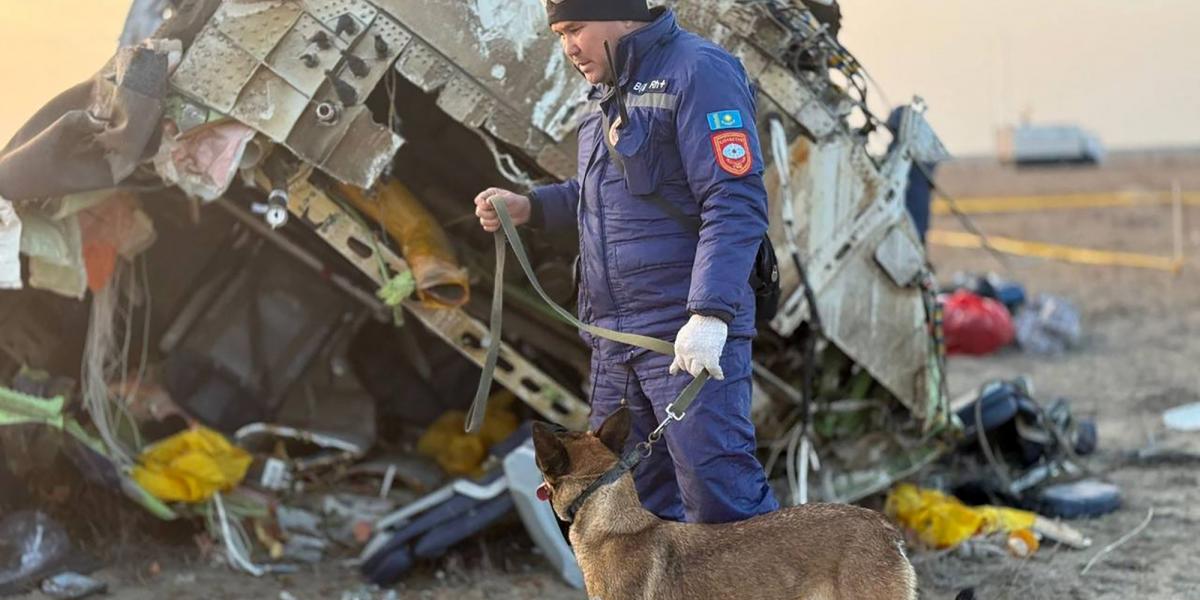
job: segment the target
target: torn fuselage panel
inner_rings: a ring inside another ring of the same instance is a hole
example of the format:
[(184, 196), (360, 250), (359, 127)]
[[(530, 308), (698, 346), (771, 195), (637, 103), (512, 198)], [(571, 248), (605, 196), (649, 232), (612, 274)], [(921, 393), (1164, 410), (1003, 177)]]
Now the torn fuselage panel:
[(201, 31), (171, 79), (172, 87), (183, 95), (240, 120), (342, 182), (365, 188), (373, 186), (401, 145), (402, 139), (388, 128), (375, 122), (363, 103), (411, 38), (400, 24), (365, 1), (347, 4), (324, 1), (267, 0), (247, 3), (224, 2)]

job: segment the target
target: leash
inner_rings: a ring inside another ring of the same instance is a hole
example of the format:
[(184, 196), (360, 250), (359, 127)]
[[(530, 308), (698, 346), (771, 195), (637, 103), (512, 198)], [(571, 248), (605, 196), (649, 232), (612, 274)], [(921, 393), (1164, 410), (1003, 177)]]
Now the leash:
[[(584, 323), (553, 301), (543, 288), (533, 270), (522, 242), (504, 202), (490, 199), (501, 223), (501, 230), (495, 233), (496, 264), (495, 268), (489, 339), (485, 341), (487, 352), (477, 392), (465, 419), (465, 430), (469, 433), (478, 432), (482, 426), (501, 343), (502, 311), (506, 242), (512, 249), (527, 279), (540, 297), (558, 317), (577, 328), (596, 336), (670, 356), (674, 356), (674, 345), (664, 340), (642, 335), (621, 332)], [(683, 419), (688, 409), (711, 375), (704, 370), (699, 376), (695, 377), (666, 409), (667, 417), (652, 434), (642, 450), (648, 456), (649, 445), (661, 437), (663, 431), (670, 422)]]
[[(588, 498), (601, 488), (615, 482), (627, 473), (632, 471), (644, 459), (649, 457), (653, 451), (653, 445), (661, 438), (664, 431), (669, 424), (683, 419), (685, 412), (675, 413), (676, 402), (666, 408), (667, 416), (654, 431), (649, 434), (646, 441), (640, 442), (632, 449), (624, 453), (615, 465), (594, 481), (578, 495), (567, 508), (564, 515), (566, 522), (573, 522), (577, 513)], [(686, 404), (690, 404), (694, 397), (679, 409), (686, 412)]]

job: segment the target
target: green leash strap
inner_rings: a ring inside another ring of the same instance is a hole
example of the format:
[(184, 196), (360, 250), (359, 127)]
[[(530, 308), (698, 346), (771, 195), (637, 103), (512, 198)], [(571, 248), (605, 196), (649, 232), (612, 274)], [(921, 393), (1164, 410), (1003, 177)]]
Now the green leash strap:
[[(674, 356), (674, 347), (671, 343), (652, 337), (621, 332), (584, 323), (552, 300), (542, 287), (532, 268), (522, 242), (505, 204), (491, 200), (503, 228), (495, 233), (496, 262), (489, 338), (484, 366), (475, 397), (466, 417), (466, 433), (477, 433), (482, 425), (501, 342), (503, 287), (506, 248), (505, 238), (511, 247), (528, 280), (540, 297), (559, 317), (573, 326), (590, 334), (613, 341), (638, 347), (669, 356)], [(681, 419), (710, 376), (705, 370), (688, 385), (668, 408), (668, 414), (676, 420)]]

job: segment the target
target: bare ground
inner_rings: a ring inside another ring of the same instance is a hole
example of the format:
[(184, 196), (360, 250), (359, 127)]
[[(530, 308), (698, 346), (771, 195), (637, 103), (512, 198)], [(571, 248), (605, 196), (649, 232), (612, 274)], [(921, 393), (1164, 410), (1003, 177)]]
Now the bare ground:
[[(933, 247), (930, 254), (943, 279), (958, 271), (992, 270), (1022, 282), (1030, 293), (1051, 293), (1071, 299), (1081, 310), (1085, 333), (1081, 347), (1062, 357), (1044, 358), (1009, 349), (985, 358), (952, 358), (949, 373), (952, 392), (961, 392), (991, 378), (1030, 374), (1038, 399), (1068, 398), (1075, 413), (1097, 418), (1101, 451), (1092, 466), (1122, 488), (1124, 505), (1120, 511), (1096, 520), (1073, 523), (1095, 540), (1090, 550), (1045, 548), (1028, 561), (965, 559), (949, 556), (917, 561), (925, 598), (953, 598), (955, 590), (974, 585), (981, 599), (1104, 598), (1200, 599), (1200, 463), (1139, 464), (1126, 460), (1126, 453), (1153, 442), (1168, 447), (1200, 452), (1200, 434), (1169, 433), (1162, 427), (1161, 412), (1171, 407), (1200, 400), (1200, 301), (1200, 262), (1191, 257), (1180, 274), (1129, 268), (1085, 266), (1009, 256), (1007, 268), (981, 250), (962, 250)], [(1170, 207), (1148, 207), (1070, 210), (972, 217), (986, 233), (1035, 241), (1169, 256), (1172, 252)], [(1090, 171), (1037, 171), (1026, 177), (976, 169), (978, 185), (989, 193), (1013, 186), (1023, 193), (1061, 193), (1075, 189), (1087, 190)], [(1176, 171), (1155, 164), (1121, 166), (1135, 177), (1121, 177), (1125, 189), (1161, 190)], [(1095, 563), (1085, 577), (1079, 572), (1098, 551), (1139, 525), (1152, 507), (1155, 515), (1145, 530)], [(1186, 254), (1200, 255), (1200, 209), (1185, 211)], [(962, 229), (953, 217), (937, 217), (933, 228)], [(968, 178), (952, 171), (947, 177), (964, 189), (970, 185)], [(1014, 183), (1004, 187), (1001, 177)]]

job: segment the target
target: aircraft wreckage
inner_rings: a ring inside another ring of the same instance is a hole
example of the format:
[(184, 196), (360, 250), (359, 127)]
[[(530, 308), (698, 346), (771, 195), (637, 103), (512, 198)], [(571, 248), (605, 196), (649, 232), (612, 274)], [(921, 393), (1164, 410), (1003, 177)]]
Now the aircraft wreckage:
[[(30, 290), (4, 293), (0, 316), (4, 362), (69, 374), (83, 362), (79, 394), (92, 426), (67, 428), (120, 465), (129, 466), (144, 442), (175, 415), (198, 421), (247, 445), (256, 437), (333, 438), (334, 457), (364, 457), (376, 441), (468, 404), (491, 338), (486, 322), (494, 256), (490, 237), (478, 229), (471, 200), (477, 191), (492, 185), (520, 190), (575, 174), (575, 118), (584, 110), (586, 89), (547, 30), (540, 0), (138, 0), (131, 11), (123, 47), (95, 77), (63, 93), (32, 118), (0, 155), (0, 194), (19, 220)], [(912, 164), (946, 157), (918, 99), (902, 109), (898, 127), (889, 128), (866, 110), (867, 81), (861, 65), (799, 0), (681, 0), (670, 3), (683, 26), (711, 38), (738, 55), (758, 88), (758, 125), (769, 165), (770, 233), (778, 251), (783, 293), (779, 313), (755, 342), (755, 414), (763, 460), (783, 499), (859, 500), (935, 459), (955, 424), (948, 410), (935, 290), (923, 247), (903, 203)], [(588, 350), (570, 326), (557, 320), (517, 272), (506, 282), (505, 323), (495, 382), (541, 417), (572, 428), (586, 427)], [(538, 276), (559, 303), (573, 310), (571, 243), (524, 234)], [(867, 150), (872, 135), (893, 139), (882, 155)], [(121, 427), (129, 415), (144, 425), (137, 436)], [(53, 410), (37, 420), (64, 422)]]

